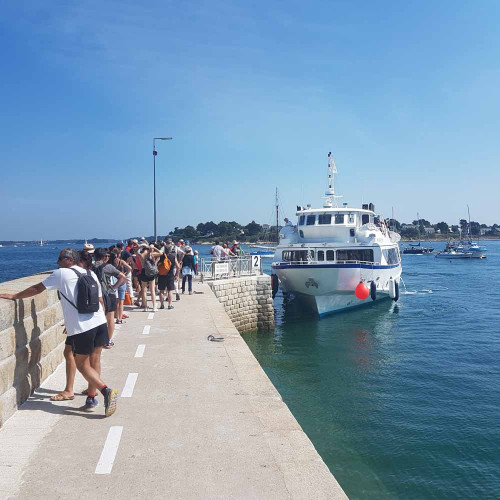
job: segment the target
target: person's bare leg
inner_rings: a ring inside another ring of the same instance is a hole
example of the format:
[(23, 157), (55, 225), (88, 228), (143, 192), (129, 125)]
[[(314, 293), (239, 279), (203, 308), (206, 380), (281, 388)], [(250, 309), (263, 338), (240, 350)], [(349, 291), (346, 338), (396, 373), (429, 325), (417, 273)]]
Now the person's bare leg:
[(65, 363), (66, 377), (66, 384), (65, 389), (56, 396), (51, 397), (51, 400), (55, 401), (58, 396), (61, 395), (65, 398), (70, 398), (74, 397), (74, 383), (76, 372), (76, 365), (75, 360), (72, 349), (72, 346), (68, 345), (65, 345), (64, 352)]
[(156, 297), (155, 286), (156, 288), (155, 282), (156, 281), (152, 280), (149, 285), (150, 289), (152, 304), (153, 310), (157, 309), (156, 308)]
[(108, 312), (110, 313), (106, 313), (106, 317), (108, 329), (108, 336), (109, 340), (111, 340), (113, 336), (114, 330), (114, 312)]
[[(89, 359), (90, 365), (95, 371), (100, 378), (101, 372), (101, 360), (102, 346), (95, 348), (93, 353), (91, 354)], [(96, 394), (98, 387), (93, 385), (89, 383), (88, 394)], [(101, 385), (99, 388), (103, 386)]]
[(124, 301), (120, 299), (117, 299), (117, 320), (122, 322), (123, 308)]
[(142, 307), (146, 309), (147, 307), (147, 299), (146, 290), (146, 286), (143, 282), (141, 285), (141, 291)]
[(75, 354), (75, 358), (76, 366), (78, 370), (87, 381), (89, 383), (89, 387), (92, 388), (101, 389), (105, 385), (101, 379), (97, 371), (91, 366), (90, 361), (90, 355)]
[(160, 290), (159, 289), (159, 294), (160, 306), (164, 306), (164, 291)]
[(171, 306), (172, 304), (172, 291), (170, 290), (169, 289), (167, 293), (168, 305)]

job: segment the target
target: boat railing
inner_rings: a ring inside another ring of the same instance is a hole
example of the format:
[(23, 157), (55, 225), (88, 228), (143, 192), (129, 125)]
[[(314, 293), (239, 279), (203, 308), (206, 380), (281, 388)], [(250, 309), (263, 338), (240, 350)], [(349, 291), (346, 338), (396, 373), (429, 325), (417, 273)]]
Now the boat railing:
[(302, 265), (306, 266), (311, 265), (339, 264), (345, 264), (368, 265), (378, 266), (382, 264), (379, 262), (368, 261), (352, 260), (341, 260), (329, 261), (307, 260), (301, 260), (297, 261), (284, 261), (273, 263), (273, 265), (277, 264), (278, 265), (295, 265), (293, 266)]
[(260, 257), (248, 255), (243, 257), (232, 257), (227, 259), (205, 258), (200, 258), (198, 265), (198, 274), (202, 282), (206, 280), (215, 280), (232, 278), (237, 277), (258, 275), (262, 274), (262, 266)]

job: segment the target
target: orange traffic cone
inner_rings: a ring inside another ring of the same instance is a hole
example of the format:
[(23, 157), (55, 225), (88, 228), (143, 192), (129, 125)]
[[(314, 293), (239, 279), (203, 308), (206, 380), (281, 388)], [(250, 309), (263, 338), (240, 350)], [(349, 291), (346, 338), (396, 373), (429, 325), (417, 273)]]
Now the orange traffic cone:
[(132, 305), (132, 302), (130, 296), (128, 292), (125, 293), (124, 305)]

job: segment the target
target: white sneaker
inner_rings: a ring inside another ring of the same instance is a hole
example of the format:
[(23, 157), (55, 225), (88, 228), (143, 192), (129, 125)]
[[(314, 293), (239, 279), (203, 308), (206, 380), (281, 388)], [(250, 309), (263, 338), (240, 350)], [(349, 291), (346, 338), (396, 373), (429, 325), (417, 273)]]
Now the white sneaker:
[(153, 311), (154, 312), (158, 312), (158, 308), (154, 308)]
[(143, 310), (143, 312), (148, 312), (148, 307), (145, 307)]

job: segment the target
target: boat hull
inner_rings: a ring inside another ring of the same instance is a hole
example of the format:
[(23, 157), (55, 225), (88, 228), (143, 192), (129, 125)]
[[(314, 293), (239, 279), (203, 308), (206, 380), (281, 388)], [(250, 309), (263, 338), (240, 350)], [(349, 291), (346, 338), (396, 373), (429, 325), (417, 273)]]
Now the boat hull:
[(399, 283), (401, 272), (401, 265), (387, 266), (376, 266), (353, 264), (313, 265), (289, 266), (281, 264), (273, 267), (282, 288), (286, 292), (292, 292), (311, 309), (321, 316), (350, 309), (364, 305), (373, 303), (371, 296), (363, 300), (357, 298), (354, 291), (359, 282), (364, 281), (369, 287), (372, 280), (376, 285), (376, 301), (389, 297), (389, 280), (394, 279)]

